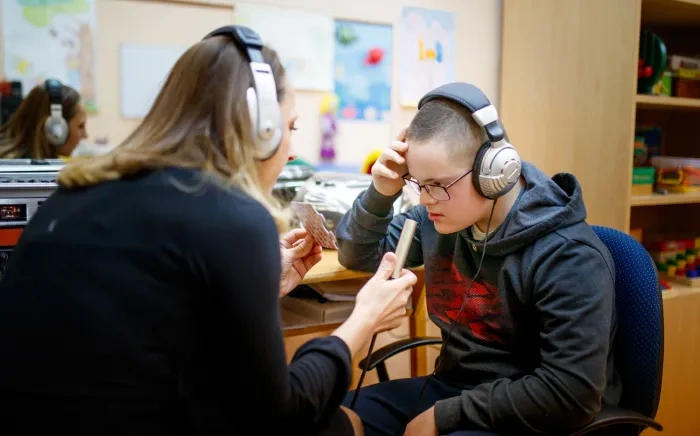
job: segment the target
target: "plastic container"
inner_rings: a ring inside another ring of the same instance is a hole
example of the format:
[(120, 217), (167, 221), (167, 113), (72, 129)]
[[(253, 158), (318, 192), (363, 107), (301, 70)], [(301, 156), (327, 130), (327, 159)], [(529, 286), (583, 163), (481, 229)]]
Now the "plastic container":
[(652, 167), (634, 167), (633, 170), (633, 176), (632, 181), (633, 185), (653, 185), (655, 177), (655, 169)]
[(651, 159), (652, 166), (656, 168), (656, 186), (661, 189), (665, 189), (671, 192), (683, 193), (688, 192), (700, 192), (700, 159), (667, 157), (656, 156)]

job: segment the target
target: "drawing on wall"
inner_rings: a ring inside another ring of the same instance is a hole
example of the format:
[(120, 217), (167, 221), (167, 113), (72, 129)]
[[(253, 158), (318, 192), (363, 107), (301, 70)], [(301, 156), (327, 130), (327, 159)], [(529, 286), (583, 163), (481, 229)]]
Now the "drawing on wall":
[(399, 44), (399, 101), (402, 106), (415, 107), (422, 96), (429, 91), (443, 84), (454, 81), (454, 16), (450, 12), (412, 7), (404, 7), (400, 23)]
[(48, 78), (55, 78), (79, 91), (87, 111), (93, 113), (97, 110), (96, 73), (96, 21), (95, 0), (2, 0), (2, 33), (4, 60), (4, 75), (7, 80), (16, 80), (21, 81), (25, 96), (35, 86), (41, 84)]
[(339, 120), (388, 121), (391, 107), (391, 95), (393, 64), (392, 44), (393, 40), (392, 25), (386, 25), (337, 20), (335, 26), (335, 93), (339, 98), (338, 113)]
[(333, 19), (324, 15), (295, 9), (241, 2), (236, 4), (234, 16), (235, 23), (250, 27), (260, 35), (264, 43), (277, 51), (292, 83), (298, 90), (319, 91), (332, 91), (333, 87), (332, 67), (333, 63)]

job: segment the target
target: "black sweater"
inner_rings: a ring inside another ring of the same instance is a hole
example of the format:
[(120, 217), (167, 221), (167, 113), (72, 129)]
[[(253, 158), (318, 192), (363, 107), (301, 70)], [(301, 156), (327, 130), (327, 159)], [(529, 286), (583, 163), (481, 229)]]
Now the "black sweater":
[(259, 204), (240, 192), (223, 189), (194, 171), (171, 168), (79, 190), (60, 189), (44, 203), (24, 231), (0, 284), (0, 399), (5, 400), (0, 411), (0, 434), (40, 434), (48, 429), (75, 435), (256, 434), (280, 432), (310, 434), (318, 423), (341, 403), (351, 381), (349, 348), (338, 337), (318, 338), (302, 346), (287, 366), (279, 311), (280, 251), (277, 231), (269, 213)]

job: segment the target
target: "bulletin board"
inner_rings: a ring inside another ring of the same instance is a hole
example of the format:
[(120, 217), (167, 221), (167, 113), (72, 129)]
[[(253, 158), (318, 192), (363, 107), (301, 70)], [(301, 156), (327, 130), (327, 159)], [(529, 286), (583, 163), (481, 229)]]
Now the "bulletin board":
[(170, 72), (176, 62), (188, 48), (187, 46), (160, 45), (154, 44), (122, 43), (120, 47), (120, 82), (121, 96), (120, 100), (121, 114), (123, 118), (137, 119), (142, 118), (147, 114)]

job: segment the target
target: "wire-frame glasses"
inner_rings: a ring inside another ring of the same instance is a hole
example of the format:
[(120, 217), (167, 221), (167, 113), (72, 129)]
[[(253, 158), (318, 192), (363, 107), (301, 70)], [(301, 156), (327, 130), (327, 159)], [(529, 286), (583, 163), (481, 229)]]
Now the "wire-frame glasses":
[(473, 169), (472, 169), (445, 186), (441, 186), (433, 183), (421, 184), (411, 177), (408, 173), (403, 175), (403, 180), (419, 197), (423, 188), (432, 198), (438, 201), (447, 201), (451, 198), (448, 191), (449, 188), (468, 175), (472, 173)]

